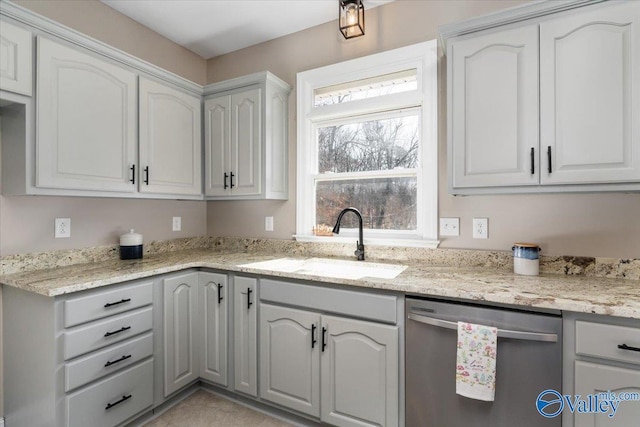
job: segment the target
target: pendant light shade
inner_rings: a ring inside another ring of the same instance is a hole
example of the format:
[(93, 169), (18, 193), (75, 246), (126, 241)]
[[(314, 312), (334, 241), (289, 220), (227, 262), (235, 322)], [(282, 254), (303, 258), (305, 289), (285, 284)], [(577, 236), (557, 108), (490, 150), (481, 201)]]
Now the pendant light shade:
[(340, 31), (345, 38), (346, 39), (362, 36), (365, 34), (364, 11), (362, 0), (338, 0), (339, 4), (339, 25)]

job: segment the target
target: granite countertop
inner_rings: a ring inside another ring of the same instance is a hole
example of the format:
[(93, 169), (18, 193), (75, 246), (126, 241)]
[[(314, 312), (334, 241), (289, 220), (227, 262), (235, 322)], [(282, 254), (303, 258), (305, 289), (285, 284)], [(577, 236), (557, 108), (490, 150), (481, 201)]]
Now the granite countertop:
[(195, 249), (163, 253), (146, 257), (140, 260), (114, 260), (75, 265), (0, 276), (0, 283), (46, 296), (52, 297), (126, 281), (192, 268), (206, 268), (328, 283), (433, 297), (443, 297), (528, 307), (591, 313), (640, 319), (640, 282), (636, 280), (570, 276), (546, 274), (538, 276), (523, 276), (488, 268), (437, 266), (405, 262), (398, 262), (408, 267), (394, 279), (367, 278), (355, 280), (270, 271), (242, 266), (244, 264), (292, 256), (280, 253), (249, 253), (243, 252), (225, 253), (202, 249)]

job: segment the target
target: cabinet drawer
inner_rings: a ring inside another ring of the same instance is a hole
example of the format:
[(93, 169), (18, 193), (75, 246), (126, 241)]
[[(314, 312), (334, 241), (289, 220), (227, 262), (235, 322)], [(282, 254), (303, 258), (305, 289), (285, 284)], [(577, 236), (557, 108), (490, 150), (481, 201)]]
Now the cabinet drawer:
[(88, 426), (97, 427), (110, 427), (118, 425), (153, 404), (153, 358), (141, 364), (125, 370), (96, 384), (80, 390), (66, 397), (67, 421), (67, 427), (84, 427)]
[(64, 326), (69, 327), (90, 321), (102, 318), (147, 305), (152, 303), (152, 282), (147, 282), (143, 283), (127, 285), (98, 292), (89, 295), (72, 298), (65, 301), (64, 306)]
[(361, 318), (385, 322), (393, 324), (397, 323), (397, 297), (389, 295), (383, 295), (317, 286), (285, 282), (267, 279), (260, 279), (260, 299), (262, 300), (308, 308), (318, 311), (326, 311)]
[(640, 348), (640, 328), (636, 328), (580, 321), (576, 321), (576, 354), (596, 357), (630, 363), (640, 364), (640, 351), (634, 351), (631, 349), (622, 349), (618, 347), (624, 345), (635, 348)]
[(69, 391), (126, 367), (132, 365), (153, 354), (153, 336), (151, 332), (146, 334), (126, 341), (103, 350), (66, 364), (65, 369), (65, 391)]
[(78, 327), (70, 331), (64, 332), (64, 356), (65, 360), (75, 357), (112, 344), (117, 343), (149, 330), (152, 328), (152, 307), (147, 307), (86, 325)]

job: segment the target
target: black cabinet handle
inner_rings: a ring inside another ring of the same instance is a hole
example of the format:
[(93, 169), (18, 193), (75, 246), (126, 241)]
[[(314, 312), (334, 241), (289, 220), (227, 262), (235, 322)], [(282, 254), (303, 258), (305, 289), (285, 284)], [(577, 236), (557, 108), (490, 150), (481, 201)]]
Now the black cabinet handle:
[(135, 164), (133, 164), (130, 169), (131, 171), (132, 176), (130, 180), (131, 183), (134, 184), (135, 184)]
[(218, 300), (219, 305), (223, 299), (221, 289), (222, 291), (223, 286), (221, 284), (217, 284)]
[(227, 189), (228, 187), (227, 180), (229, 176), (226, 172), (223, 174), (224, 180), (224, 189)]
[(548, 146), (547, 152), (548, 166), (548, 173), (552, 173), (552, 150), (551, 146)]
[(104, 337), (108, 337), (131, 329), (131, 327), (129, 326), (125, 326), (118, 330), (111, 332), (106, 332), (104, 335)]
[(128, 394), (130, 395), (123, 395), (121, 399), (113, 403), (109, 403), (105, 408), (105, 410), (108, 410), (129, 399), (132, 398), (132, 394)]
[(251, 301), (251, 295), (252, 291), (251, 288), (247, 288), (247, 301), (248, 301), (247, 305), (247, 309), (251, 309), (250, 308), (253, 303)]
[(317, 326), (314, 324), (312, 324), (311, 333), (311, 346), (312, 350), (314, 348), (317, 341), (317, 339), (315, 338)]
[(131, 298), (126, 298), (128, 299), (123, 299), (119, 301), (111, 303), (106, 303), (104, 306), (104, 308), (107, 308), (124, 303), (132, 301), (131, 300)]
[(322, 328), (321, 347), (321, 351), (324, 352), (327, 345), (326, 336), (327, 328), (323, 327)]
[(233, 180), (234, 176), (235, 176), (233, 172), (231, 172), (230, 175), (230, 188), (232, 189), (234, 186)]
[(149, 168), (147, 165), (144, 169), (145, 176), (144, 183), (147, 185), (149, 185)]
[(104, 366), (104, 367), (108, 367), (112, 365), (116, 364), (127, 359), (131, 358), (133, 356), (130, 354), (128, 355), (123, 355), (121, 358), (114, 361), (107, 361), (107, 362)]
[(530, 157), (531, 169), (530, 171), (533, 176), (535, 173), (535, 156), (534, 158), (535, 151), (534, 147), (532, 147), (530, 153)]
[(635, 347), (629, 346), (625, 344), (621, 344), (617, 346), (619, 349), (632, 351), (639, 352), (640, 352), (640, 348), (639, 347)]

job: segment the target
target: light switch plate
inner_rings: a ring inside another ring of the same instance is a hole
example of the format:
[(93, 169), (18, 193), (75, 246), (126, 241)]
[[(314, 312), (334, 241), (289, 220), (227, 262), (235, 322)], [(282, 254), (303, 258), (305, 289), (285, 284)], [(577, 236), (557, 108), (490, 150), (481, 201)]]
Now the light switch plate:
[(488, 239), (488, 218), (473, 218), (473, 238), (478, 239)]
[(459, 218), (440, 218), (440, 236), (460, 236), (459, 227)]
[(273, 216), (266, 216), (265, 219), (265, 231), (273, 231), (274, 229), (274, 220)]

